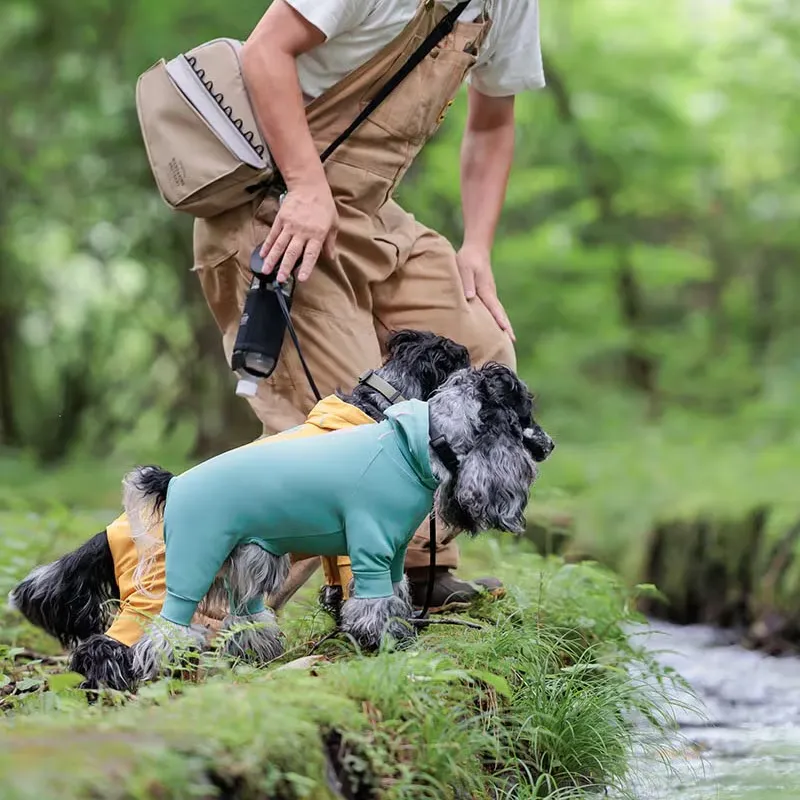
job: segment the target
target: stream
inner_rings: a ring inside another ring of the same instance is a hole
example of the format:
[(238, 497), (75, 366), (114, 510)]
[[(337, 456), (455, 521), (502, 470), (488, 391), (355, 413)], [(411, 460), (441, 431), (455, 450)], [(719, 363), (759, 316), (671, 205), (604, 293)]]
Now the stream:
[(769, 657), (732, 644), (724, 632), (702, 626), (679, 627), (654, 621), (646, 638), (647, 646), (658, 653), (661, 662), (675, 668), (692, 686), (696, 699), (677, 693), (676, 700), (690, 707), (677, 709), (676, 715), (685, 742), (670, 759), (671, 774), (662, 768), (639, 768), (633, 791), (637, 800), (707, 800), (711, 798), (736, 800), (800, 800), (800, 659)]

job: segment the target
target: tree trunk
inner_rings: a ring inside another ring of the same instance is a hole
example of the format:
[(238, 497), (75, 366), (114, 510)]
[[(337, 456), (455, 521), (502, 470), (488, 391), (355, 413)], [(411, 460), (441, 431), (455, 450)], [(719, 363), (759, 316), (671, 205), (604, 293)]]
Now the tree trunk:
[[(5, 212), (0, 205), (0, 444), (9, 447), (17, 447), (21, 445), (14, 407), (14, 393), (12, 388), (19, 316), (18, 306), (13, 302), (13, 293), (14, 280), (12, 259), (5, 239), (7, 232), (4, 224)], [(8, 182), (3, 180), (3, 185), (8, 187)]]

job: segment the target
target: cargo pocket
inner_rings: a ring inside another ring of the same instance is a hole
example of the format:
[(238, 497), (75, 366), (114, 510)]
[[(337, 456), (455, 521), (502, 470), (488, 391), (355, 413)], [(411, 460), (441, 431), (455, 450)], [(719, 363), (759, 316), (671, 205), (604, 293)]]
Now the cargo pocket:
[(237, 260), (237, 255), (235, 251), (222, 256), (218, 261), (205, 264), (195, 264), (194, 269), (198, 276), (205, 299), (221, 333), (225, 335), (238, 326), (246, 285)]
[(252, 204), (210, 219), (199, 219), (195, 221), (193, 246), (194, 250), (194, 270), (197, 274), (208, 305), (222, 333), (226, 335), (238, 327), (245, 296), (250, 281), (249, 270), (249, 255), (255, 242)]

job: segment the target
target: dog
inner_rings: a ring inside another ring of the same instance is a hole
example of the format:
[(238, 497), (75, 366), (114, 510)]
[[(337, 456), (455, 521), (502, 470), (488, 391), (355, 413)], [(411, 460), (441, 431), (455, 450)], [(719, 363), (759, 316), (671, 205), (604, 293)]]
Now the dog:
[[(155, 591), (139, 591), (133, 581), (136, 554), (131, 542), (128, 522), (124, 515), (76, 550), (48, 565), (37, 567), (9, 594), (10, 605), (73, 651), (71, 669), (85, 676), (84, 688), (108, 687), (122, 690), (131, 684), (130, 646), (142, 633), (142, 617), (159, 612), (161, 600)], [(337, 397), (350, 408), (351, 415), (360, 412), (363, 422), (381, 422), (386, 409), (398, 399), (427, 399), (451, 374), (470, 365), (467, 348), (446, 338), (425, 331), (401, 330), (390, 335), (386, 343), (386, 357), (382, 366), (363, 375), (351, 393), (337, 392)], [(279, 605), (308, 577), (307, 565), (318, 566), (319, 558), (293, 565), (289, 589), (282, 589), (276, 596)], [(334, 583), (324, 587), (336, 597), (328, 601), (328, 609), (337, 613), (343, 592)], [(151, 565), (156, 577), (154, 589), (163, 582), (163, 552)], [(113, 614), (121, 599), (131, 613)]]
[(159, 467), (139, 467), (124, 478), (124, 501), (145, 570), (151, 544), (148, 531), (163, 520), (166, 549), (166, 596), (161, 612), (130, 650), (133, 681), (149, 681), (177, 662), (180, 650), (202, 650), (207, 633), (191, 622), (199, 604), (211, 593), (230, 597), (230, 613), (223, 624), (226, 653), (262, 666), (283, 654), (282, 637), (273, 612), (264, 607), (263, 598), (281, 587), (289, 568), (289, 552), (298, 551), (332, 556), (346, 552), (352, 560), (354, 591), (342, 607), (341, 629), (366, 650), (378, 649), (388, 637), (403, 646), (416, 632), (408, 622), (412, 609), (403, 569), (408, 541), (433, 507), (446, 525), (473, 535), (489, 529), (522, 533), (531, 485), (537, 476), (537, 462), (546, 459), (553, 447), (552, 439), (534, 422), (532, 396), (523, 382), (508, 368), (492, 362), (480, 368), (466, 368), (454, 373), (428, 401), (408, 400), (387, 408), (382, 422), (311, 439), (279, 441), (262, 448), (239, 448), (203, 463), (177, 478)]

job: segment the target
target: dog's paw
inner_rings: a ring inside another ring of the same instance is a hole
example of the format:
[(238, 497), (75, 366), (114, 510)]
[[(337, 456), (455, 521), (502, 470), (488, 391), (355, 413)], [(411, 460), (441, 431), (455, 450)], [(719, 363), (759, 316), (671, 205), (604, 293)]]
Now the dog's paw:
[(402, 596), (395, 596), (381, 598), (363, 598), (353, 597), (344, 603), (342, 610), (342, 620), (341, 627), (343, 631), (353, 637), (360, 647), (366, 650), (376, 650), (389, 638), (397, 645), (404, 646), (416, 637), (416, 629), (408, 621), (412, 612), (411, 606)]
[(173, 623), (159, 616), (150, 623), (144, 635), (131, 647), (132, 669), (137, 681), (153, 680), (162, 674), (172, 674), (186, 670), (191, 671), (196, 665), (198, 654), (206, 648), (208, 630), (200, 625), (184, 626)]
[(133, 672), (130, 648), (122, 643), (103, 634), (99, 634), (91, 637), (78, 645), (71, 655), (70, 670), (83, 675), (85, 680), (81, 685), (82, 689), (96, 690), (107, 688), (122, 691), (133, 691), (136, 687), (136, 681)]
[(280, 657), (284, 651), (283, 636), (276, 622), (275, 615), (271, 610), (265, 610), (253, 615), (230, 615), (223, 621), (222, 632), (224, 643), (223, 650), (231, 658), (239, 659), (255, 666), (263, 666)]

